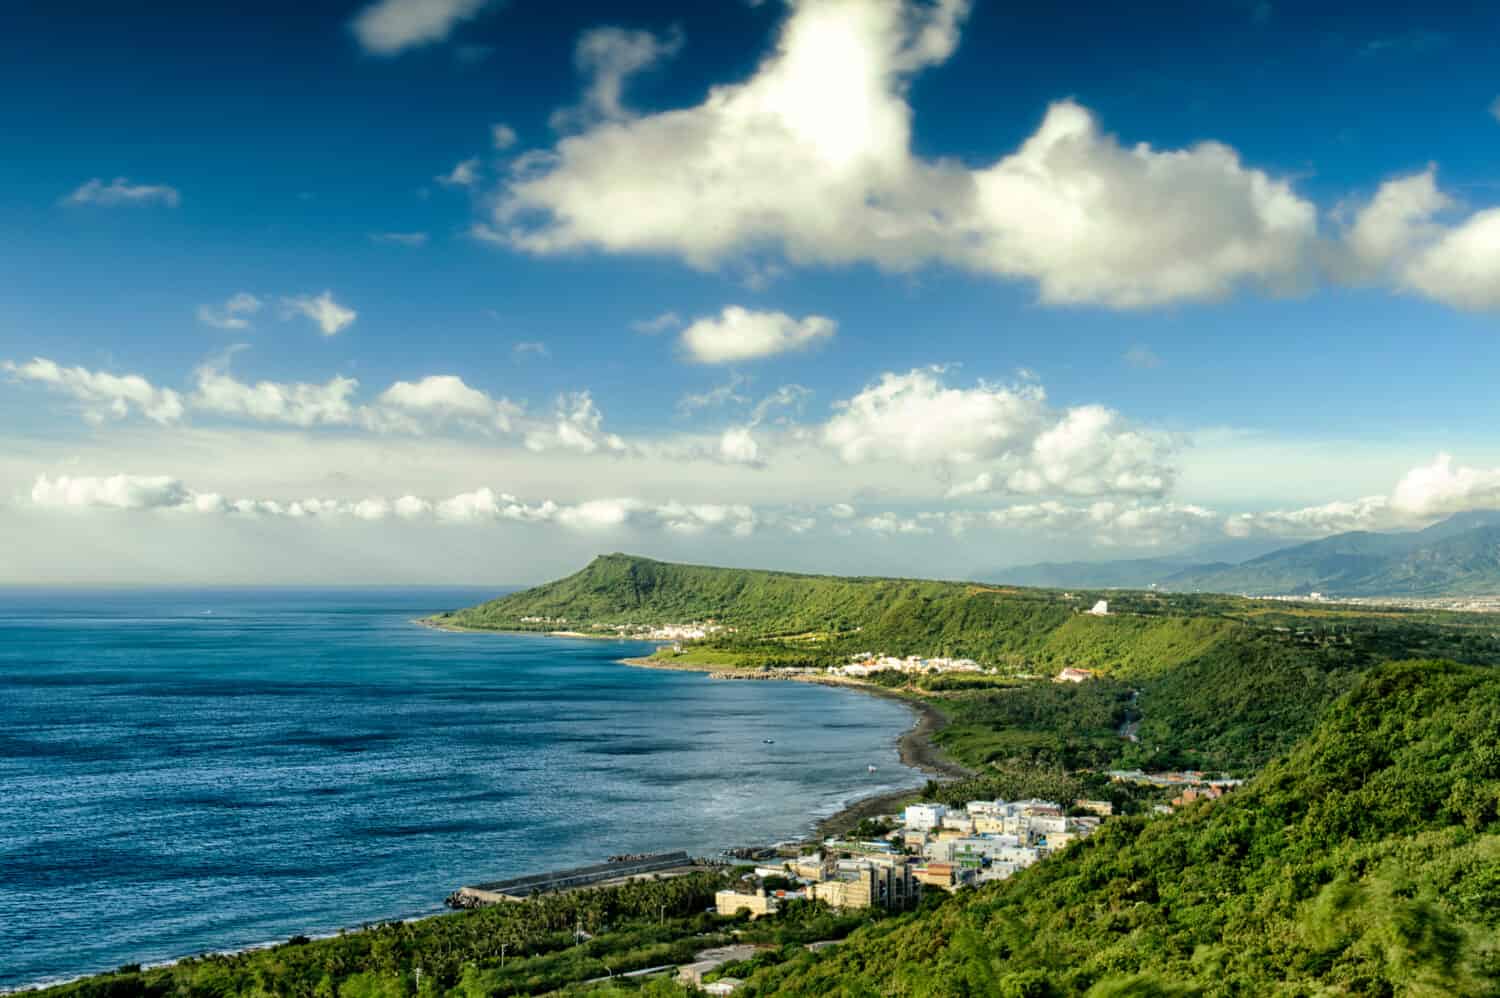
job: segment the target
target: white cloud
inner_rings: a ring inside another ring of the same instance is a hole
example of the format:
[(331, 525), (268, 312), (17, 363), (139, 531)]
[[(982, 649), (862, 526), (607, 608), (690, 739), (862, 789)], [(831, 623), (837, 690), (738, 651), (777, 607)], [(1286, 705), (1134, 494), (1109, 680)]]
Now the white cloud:
[(1441, 517), (1473, 509), (1500, 509), (1500, 468), (1479, 468), (1457, 465), (1451, 455), (1440, 453), (1429, 463), (1408, 470), (1388, 495), (1373, 495), (1351, 500), (1338, 500), (1292, 510), (1277, 510), (1238, 514), (1227, 519), (1224, 530), (1233, 536), (1321, 537), (1353, 530), (1394, 530), (1425, 526)]
[(153, 422), (164, 424), (174, 423), (181, 419), (184, 409), (180, 395), (171, 389), (157, 388), (140, 375), (120, 375), (91, 371), (82, 367), (63, 368), (50, 359), (37, 358), (20, 365), (7, 361), (0, 367), (16, 380), (40, 383), (67, 394), (83, 404), (85, 417), (95, 423), (107, 418), (123, 419), (136, 410)]
[(1142, 344), (1136, 344), (1129, 348), (1122, 357), (1128, 366), (1138, 369), (1145, 370), (1159, 368), (1162, 363), (1161, 359), (1149, 346)]
[(264, 303), (256, 296), (247, 292), (237, 292), (219, 306), (205, 305), (199, 306), (196, 313), (199, 321), (216, 328), (228, 330), (239, 330), (249, 328), (250, 322), (249, 317), (260, 311)]
[(647, 335), (656, 335), (682, 326), (683, 321), (677, 313), (669, 311), (650, 319), (633, 321), (629, 326), (633, 331)]
[(379, 0), (360, 11), (351, 23), (351, 28), (363, 50), (377, 55), (393, 56), (411, 48), (444, 41), (458, 24), (473, 19), (495, 0)]
[(1113, 547), (1155, 548), (1201, 540), (1217, 531), (1222, 522), (1218, 514), (1200, 506), (1188, 504), (1100, 501), (1085, 505), (1070, 505), (1053, 499), (1037, 503), (1018, 504), (989, 511), (983, 515), (990, 525), (1006, 529), (1040, 530), (1060, 535), (1085, 534), (1095, 543)]
[(398, 381), (385, 390), (377, 399), (375, 407), (364, 413), (365, 423), (375, 429), (399, 429), (408, 432), (421, 432), (426, 427), (455, 423), (484, 432), (511, 432), (514, 422), (521, 414), (523, 408), (507, 399), (494, 399), (487, 394), (466, 384), (460, 377), (453, 375), (432, 375), (415, 382)]
[(556, 402), (554, 419), (549, 423), (542, 423), (526, 433), (524, 440), (526, 448), (532, 451), (564, 450), (587, 454), (599, 452), (621, 453), (627, 449), (621, 437), (602, 431), (603, 418), (589, 392), (583, 391), (561, 395)]
[(147, 509), (177, 507), (190, 500), (190, 494), (180, 481), (166, 476), (142, 476), (118, 474), (107, 477), (75, 476), (38, 476), (31, 491), (31, 500), (34, 505), (53, 508), (76, 508)]
[(64, 199), (64, 203), (71, 204), (119, 205), (124, 204), (157, 202), (176, 208), (181, 202), (180, 192), (176, 188), (163, 184), (132, 184), (127, 178), (117, 177), (107, 185), (99, 178), (91, 179), (76, 189)]
[(1435, 167), (1423, 172), (1383, 183), (1372, 199), (1355, 213), (1353, 224), (1344, 232), (1342, 276), (1365, 282), (1380, 280), (1455, 308), (1473, 311), (1500, 310), (1500, 208), (1485, 209), (1446, 225), (1438, 217), (1457, 208), (1457, 201), (1437, 188)]
[(504, 151), (514, 145), (518, 141), (518, 136), (514, 129), (503, 123), (493, 123), (491, 127), (491, 139), (492, 147), (497, 151)]
[(1500, 468), (1489, 469), (1455, 466), (1453, 458), (1447, 454), (1439, 454), (1431, 464), (1410, 470), (1396, 485), (1390, 499), (1391, 506), (1402, 513), (1420, 517), (1443, 515), (1475, 508), (1500, 508)]
[(956, 499), (992, 492), (1031, 495), (1107, 495), (1163, 496), (1171, 489), (1175, 476), (1175, 441), (1163, 433), (1129, 426), (1117, 412), (1094, 404), (1060, 411), (1047, 407), (1044, 389), (1033, 382), (1007, 386), (981, 381), (970, 389), (947, 385), (942, 368), (926, 368), (902, 374), (889, 373), (849, 400), (835, 403), (836, 414), (821, 428), (820, 440), (849, 464), (890, 460), (946, 473), (969, 467), (968, 476), (948, 486), (946, 497)]
[(799, 320), (783, 312), (753, 311), (737, 306), (726, 306), (718, 317), (698, 318), (682, 332), (680, 341), (689, 358), (698, 363), (719, 364), (761, 359), (783, 353), (802, 350), (833, 337), (837, 328), (835, 320), (812, 314)]
[(727, 463), (754, 465), (759, 464), (760, 447), (749, 427), (732, 427), (725, 430), (720, 438), (719, 451), (721, 459)]
[(428, 233), (419, 231), (415, 232), (393, 232), (373, 233), (370, 238), (377, 243), (414, 247), (420, 247), (426, 245), (430, 239)]
[(355, 321), (357, 317), (356, 311), (335, 301), (331, 292), (326, 290), (319, 295), (287, 297), (282, 299), (283, 313), (287, 316), (300, 315), (314, 321), (325, 336), (336, 335)]
[(1059, 421), (1039, 435), (1032, 446), (1029, 465), (1010, 475), (1010, 490), (1021, 493), (1070, 493), (1086, 495), (1113, 493), (1160, 496), (1170, 490), (1175, 472), (1169, 461), (1172, 443), (1160, 434), (1126, 427), (1118, 413), (1096, 404), (1067, 409)]
[(479, 178), (480, 160), (475, 157), (458, 162), (447, 174), (440, 175), (435, 178), (439, 183), (449, 186), (471, 187), (478, 183)]
[(1031, 385), (1007, 387), (981, 382), (973, 389), (949, 388), (942, 380), (942, 369), (927, 368), (903, 374), (888, 373), (849, 400), (834, 404), (838, 411), (822, 429), (822, 440), (850, 464), (891, 458), (911, 464), (926, 465), (941, 462), (963, 465), (1013, 452), (1031, 441), (1047, 419), (1044, 391)]
[(527, 358), (550, 358), (550, 350), (544, 342), (538, 341), (522, 341), (514, 344), (512, 348), (512, 356), (519, 361)]
[(1225, 533), (1234, 537), (1266, 536), (1292, 538), (1317, 538), (1354, 530), (1382, 530), (1396, 526), (1387, 497), (1376, 495), (1350, 501), (1335, 501), (1293, 510), (1277, 510), (1239, 514), (1228, 517), (1224, 524)]
[(1491, 117), (1500, 123), (1500, 96), (1497, 96), (1488, 108)]
[(205, 366), (198, 371), (196, 390), (190, 399), (194, 409), (264, 422), (287, 424), (300, 427), (320, 425), (348, 425), (354, 422), (357, 410), (351, 398), (359, 385), (355, 379), (337, 376), (322, 384), (304, 383), (280, 383), (264, 380), (251, 384), (241, 382), (226, 372)]
[(663, 38), (642, 30), (629, 30), (616, 27), (602, 27), (588, 30), (580, 37), (575, 50), (575, 64), (580, 72), (590, 79), (580, 106), (559, 111), (552, 114), (551, 123), (555, 129), (565, 129), (602, 121), (617, 121), (631, 116), (623, 101), (625, 85), (631, 77), (676, 54), (681, 48), (682, 38), (679, 32)]
[(1233, 149), (1211, 141), (1175, 151), (1123, 144), (1101, 131), (1089, 111), (1067, 100), (1051, 106), (1038, 130), (1015, 152), (979, 170), (911, 154), (912, 111), (906, 96), (913, 73), (949, 58), (968, 0), (807, 0), (794, 6), (774, 51), (746, 82), (716, 86), (698, 107), (605, 121), (528, 160), (496, 201), (495, 232), (523, 250), (545, 254), (591, 247), (613, 253), (668, 253), (700, 268), (714, 268), (774, 249), (799, 265), (869, 261), (896, 271), (940, 261), (984, 273), (1034, 280), (1044, 301), (1130, 307), (1222, 297), (1244, 283), (1288, 291), (1303, 280), (1316, 232), (1316, 210), (1284, 181), (1242, 164)]

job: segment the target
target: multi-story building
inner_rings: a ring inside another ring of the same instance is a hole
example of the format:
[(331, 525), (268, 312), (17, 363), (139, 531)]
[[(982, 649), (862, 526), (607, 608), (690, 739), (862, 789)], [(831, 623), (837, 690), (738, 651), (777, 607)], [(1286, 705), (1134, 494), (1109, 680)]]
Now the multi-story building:
[(744, 893), (732, 890), (721, 890), (715, 894), (715, 905), (718, 912), (724, 915), (735, 915), (742, 909), (748, 910), (752, 919), (772, 914), (779, 910), (778, 898), (768, 895), (763, 887), (752, 893)]
[(891, 910), (903, 910), (913, 905), (918, 898), (920, 887), (907, 858), (895, 856), (840, 860), (829, 878), (809, 885), (808, 892), (809, 899), (823, 901), (835, 908), (881, 907)]

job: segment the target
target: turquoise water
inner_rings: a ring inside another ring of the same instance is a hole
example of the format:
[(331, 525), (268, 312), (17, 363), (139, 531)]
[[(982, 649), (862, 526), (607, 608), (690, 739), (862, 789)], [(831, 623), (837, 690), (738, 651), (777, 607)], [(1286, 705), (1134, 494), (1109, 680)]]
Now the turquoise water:
[(412, 617), (494, 595), (471, 590), (0, 592), (0, 988), (254, 944), (438, 911), (446, 894), (460, 884), (593, 861), (618, 853), (684, 849), (698, 855), (793, 837), (854, 798), (918, 781), (898, 760), (893, 741), (913, 720), (904, 706), (857, 693), (796, 683), (714, 681), (698, 674), (627, 668), (615, 660), (646, 649), (637, 643), (441, 633), (410, 624)]

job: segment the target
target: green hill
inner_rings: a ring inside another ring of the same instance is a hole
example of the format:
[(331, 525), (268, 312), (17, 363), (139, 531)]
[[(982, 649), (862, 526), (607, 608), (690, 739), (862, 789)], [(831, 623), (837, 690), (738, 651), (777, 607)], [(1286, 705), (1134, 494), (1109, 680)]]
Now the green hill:
[(1116, 819), (1078, 847), (1003, 884), (959, 896), (933, 912), (888, 921), (861, 932), (822, 960), (803, 955), (753, 977), (747, 994), (899, 995), (1315, 995), (1329, 994), (1500, 995), (1500, 694), (1500, 675), (1488, 670), (1425, 662), (1382, 666), (1336, 703), (1311, 735), (1240, 791), (1166, 819)]
[[(1010, 763), (1097, 769), (1112, 765), (1180, 766), (1252, 772), (1307, 733), (1321, 710), (1379, 661), (1441, 656), (1472, 663), (1500, 662), (1500, 637), (1490, 617), (1275, 604), (1229, 597), (1131, 592), (1075, 593), (908, 579), (844, 578), (673, 564), (616, 554), (598, 558), (575, 575), (439, 618), (442, 624), (487, 629), (591, 631), (595, 624), (664, 624), (713, 619), (732, 629), (690, 645), (677, 663), (754, 670), (833, 665), (856, 653), (969, 657), (997, 670), (991, 677), (937, 677), (912, 692), (937, 704), (952, 721), (941, 737), (951, 756), (970, 766)], [(1067, 666), (1096, 670), (1100, 678), (1082, 686), (1022, 680), (1025, 675), (1050, 676)], [(1129, 719), (1139, 719), (1138, 742), (1121, 741), (1116, 730)], [(1097, 617), (1083, 611), (1100, 596), (1109, 598), (1111, 615)]]

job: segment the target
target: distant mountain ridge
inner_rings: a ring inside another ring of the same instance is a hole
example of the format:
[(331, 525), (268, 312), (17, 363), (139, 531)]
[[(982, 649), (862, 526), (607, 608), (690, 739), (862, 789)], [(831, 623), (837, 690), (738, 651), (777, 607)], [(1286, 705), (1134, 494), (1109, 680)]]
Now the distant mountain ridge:
[(1088, 588), (1157, 588), (1177, 592), (1194, 591), (1264, 595), (1319, 593), (1331, 596), (1397, 596), (1430, 597), (1500, 594), (1500, 511), (1468, 511), (1418, 531), (1394, 533), (1355, 531), (1285, 548), (1236, 564), (1185, 564), (1175, 559), (1142, 559), (1113, 562), (1042, 563), (992, 573), (993, 580), (1022, 585)]

